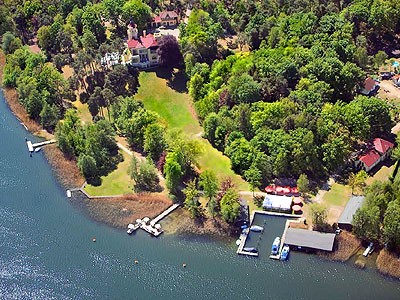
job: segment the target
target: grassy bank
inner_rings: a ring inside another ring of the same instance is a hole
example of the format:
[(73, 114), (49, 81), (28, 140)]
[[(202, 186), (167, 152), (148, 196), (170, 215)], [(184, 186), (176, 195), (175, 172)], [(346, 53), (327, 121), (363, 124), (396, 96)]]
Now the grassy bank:
[(203, 151), (199, 159), (200, 171), (213, 170), (217, 175), (221, 179), (228, 176), (232, 178), (235, 184), (242, 190), (248, 190), (249, 186), (243, 179), (231, 170), (230, 159), (217, 150), (206, 140), (200, 137), (202, 129), (197, 119), (190, 97), (184, 88), (185, 84), (185, 79), (180, 76), (175, 79), (173, 84), (163, 77), (158, 77), (159, 71), (141, 72), (139, 77), (140, 87), (138, 93), (135, 97), (143, 102), (146, 108), (158, 113), (170, 129), (181, 129), (186, 135), (199, 141)]
[(132, 193), (132, 185), (131, 180), (128, 174), (128, 171), (131, 160), (131, 158), (126, 152), (120, 151), (123, 156), (124, 160), (120, 163), (118, 165), (117, 169), (110, 173), (106, 176), (102, 177), (102, 184), (99, 186), (88, 185), (84, 188), (86, 192), (93, 196), (110, 195), (120, 195)]

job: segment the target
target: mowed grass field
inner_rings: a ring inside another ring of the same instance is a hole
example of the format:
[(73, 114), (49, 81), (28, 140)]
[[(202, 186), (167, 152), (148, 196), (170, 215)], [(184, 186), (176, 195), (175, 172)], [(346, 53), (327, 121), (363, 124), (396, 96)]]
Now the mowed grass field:
[[(244, 190), (249, 190), (248, 184), (239, 176), (234, 173), (231, 169), (230, 159), (217, 150), (206, 140), (201, 137), (202, 129), (197, 119), (190, 97), (187, 92), (177, 91), (170, 87), (167, 80), (157, 76), (157, 72), (141, 72), (139, 77), (140, 87), (138, 92), (135, 98), (143, 102), (146, 108), (158, 113), (170, 129), (180, 129), (189, 137), (198, 139), (201, 145), (202, 153), (199, 159), (199, 163), (200, 171), (209, 170), (213, 170), (217, 175), (221, 179), (228, 176), (231, 177), (239, 189)], [(181, 86), (185, 83), (178, 83)]]
[(128, 171), (131, 161), (131, 156), (124, 152), (120, 150), (120, 153), (124, 156), (124, 161), (119, 164), (116, 170), (115, 170), (106, 176), (102, 177), (102, 183), (100, 186), (86, 185), (85, 190), (88, 193), (93, 196), (101, 196), (108, 195), (106, 196), (116, 195), (120, 195), (132, 193), (133, 188), (130, 176), (128, 175)]

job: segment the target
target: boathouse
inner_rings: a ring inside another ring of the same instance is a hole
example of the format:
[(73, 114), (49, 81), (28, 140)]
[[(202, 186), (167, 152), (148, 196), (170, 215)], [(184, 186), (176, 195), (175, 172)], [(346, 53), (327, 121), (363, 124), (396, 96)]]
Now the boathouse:
[(351, 231), (353, 226), (352, 227), (353, 217), (356, 212), (362, 205), (366, 197), (362, 196), (355, 196), (353, 195), (349, 200), (346, 205), (346, 206), (343, 211), (339, 218), (338, 223), (339, 228), (344, 229), (348, 231)]
[(332, 252), (333, 248), (336, 234), (330, 233), (325, 233), (303, 229), (295, 228), (291, 228), (289, 227), (286, 232), (284, 243), (295, 248), (305, 250), (320, 250)]

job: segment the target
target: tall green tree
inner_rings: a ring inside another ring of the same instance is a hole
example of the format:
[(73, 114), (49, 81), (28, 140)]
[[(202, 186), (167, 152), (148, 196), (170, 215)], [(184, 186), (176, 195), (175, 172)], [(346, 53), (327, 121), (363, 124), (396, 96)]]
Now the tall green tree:
[(183, 192), (185, 196), (185, 200), (184, 201), (185, 207), (189, 212), (193, 218), (201, 216), (202, 214), (200, 203), (198, 199), (199, 196), (199, 192), (196, 187), (196, 182), (193, 180), (187, 184), (185, 190), (184, 188)]
[(239, 197), (238, 193), (233, 189), (231, 188), (226, 191), (220, 202), (220, 211), (222, 219), (229, 223), (233, 223), (238, 217), (240, 213), (240, 205), (238, 201)]

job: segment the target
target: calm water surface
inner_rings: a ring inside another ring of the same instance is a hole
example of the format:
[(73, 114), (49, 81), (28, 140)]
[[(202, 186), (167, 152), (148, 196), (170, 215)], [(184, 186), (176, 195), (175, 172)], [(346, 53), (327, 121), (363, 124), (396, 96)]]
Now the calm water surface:
[[(156, 240), (141, 231), (131, 238), (124, 231), (116, 230), (90, 220), (65, 197), (65, 192), (57, 182), (42, 153), (29, 157), (24, 140), (25, 136), (34, 140), (11, 114), (0, 93), (0, 295), (0, 299), (218, 299), (385, 299), (400, 299), (400, 281), (386, 278), (371, 270), (362, 271), (345, 264), (328, 262), (314, 256), (298, 253), (291, 253), (290, 261), (285, 263), (269, 260), (266, 255), (257, 259), (236, 256), (234, 245), (207, 239), (164, 235)], [(91, 240), (94, 235), (98, 239), (95, 244)], [(189, 266), (182, 268), (183, 261)], [(133, 264), (137, 258), (139, 265)]]

